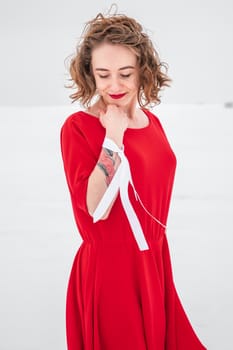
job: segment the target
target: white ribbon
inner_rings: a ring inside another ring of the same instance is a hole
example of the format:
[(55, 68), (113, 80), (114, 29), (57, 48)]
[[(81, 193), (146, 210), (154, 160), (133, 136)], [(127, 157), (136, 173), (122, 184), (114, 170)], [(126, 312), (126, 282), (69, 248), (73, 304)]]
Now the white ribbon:
[(130, 202), (128, 195), (128, 185), (130, 182), (133, 188), (137, 200), (137, 193), (133, 184), (128, 160), (124, 153), (124, 150), (119, 148), (111, 139), (105, 138), (102, 146), (113, 151), (113, 152), (117, 152), (121, 160), (121, 162), (113, 178), (93, 214), (93, 222), (96, 223), (102, 217), (109, 207), (116, 194), (120, 189), (120, 195), (123, 206), (131, 227), (136, 241), (140, 250), (145, 250), (149, 249), (148, 245), (141, 227), (140, 223), (134, 210)]

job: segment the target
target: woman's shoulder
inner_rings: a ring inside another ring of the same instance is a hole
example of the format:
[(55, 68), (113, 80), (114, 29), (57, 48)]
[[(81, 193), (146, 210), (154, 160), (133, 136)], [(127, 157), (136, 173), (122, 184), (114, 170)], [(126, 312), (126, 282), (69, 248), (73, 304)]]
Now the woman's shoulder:
[(165, 131), (159, 116), (156, 115), (158, 114), (153, 114), (155, 113), (150, 110), (147, 109), (143, 111), (145, 111), (145, 112), (152, 121), (153, 122), (159, 127), (163, 134), (165, 134)]
[(63, 126), (70, 126), (75, 125), (76, 127), (85, 128), (86, 126), (90, 126), (94, 121), (94, 124), (98, 121), (98, 117), (95, 116), (86, 111), (80, 110), (78, 111), (73, 113), (66, 118), (63, 124)]
[(101, 142), (104, 136), (104, 130), (99, 122), (98, 118), (92, 116), (84, 111), (80, 110), (73, 113), (68, 116), (65, 120), (61, 128), (60, 135), (61, 133), (61, 139), (66, 139), (70, 141), (75, 140), (75, 142), (79, 142), (85, 145), (86, 143), (90, 145), (92, 144), (96, 144), (96, 142)]
[(156, 122), (160, 124), (161, 126), (161, 122), (159, 117), (150, 110), (148, 109), (143, 109), (143, 110), (151, 120)]
[(78, 111), (73, 113), (66, 118), (62, 125), (61, 130), (62, 132), (75, 133), (87, 134), (92, 130), (96, 128), (96, 124), (91, 124), (93, 123), (92, 119), (97, 119), (93, 117), (91, 117), (84, 111), (80, 110)]
[(71, 114), (67, 117), (66, 118), (63, 123), (62, 128), (62, 129), (68, 127), (68, 128), (72, 127), (76, 125), (76, 127), (81, 127), (83, 123), (84, 113), (84, 112), (80, 110), (81, 111), (77, 111)]
[(146, 108), (144, 108), (143, 111), (149, 116), (153, 118), (158, 119), (157, 115), (155, 114), (153, 114), (155, 113), (150, 110)]

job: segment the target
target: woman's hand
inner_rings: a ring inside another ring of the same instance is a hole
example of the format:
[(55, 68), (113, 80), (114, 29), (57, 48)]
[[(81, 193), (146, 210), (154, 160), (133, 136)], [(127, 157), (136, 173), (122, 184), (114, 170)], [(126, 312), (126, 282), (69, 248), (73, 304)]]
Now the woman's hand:
[(101, 112), (100, 113), (100, 121), (102, 125), (106, 130), (106, 137), (107, 137), (111, 139), (120, 147), (122, 146), (123, 142), (124, 133), (128, 126), (129, 122), (128, 116), (127, 115), (121, 108), (116, 106), (117, 105), (108, 105), (105, 113)]

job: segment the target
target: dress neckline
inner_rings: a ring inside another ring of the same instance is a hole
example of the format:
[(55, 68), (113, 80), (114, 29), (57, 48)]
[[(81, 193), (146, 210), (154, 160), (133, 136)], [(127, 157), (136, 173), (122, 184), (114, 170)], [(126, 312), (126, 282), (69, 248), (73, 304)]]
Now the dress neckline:
[[(126, 132), (131, 131), (129, 132), (134, 131), (132, 132), (137, 131), (141, 131), (145, 130), (149, 128), (151, 124), (151, 121), (148, 111), (144, 109), (141, 109), (143, 113), (147, 116), (148, 122), (148, 124), (147, 125), (143, 127), (137, 128), (128, 127), (126, 130)], [(90, 118), (98, 120), (99, 118), (96, 116), (85, 111), (80, 111), (87, 116), (91, 117)]]

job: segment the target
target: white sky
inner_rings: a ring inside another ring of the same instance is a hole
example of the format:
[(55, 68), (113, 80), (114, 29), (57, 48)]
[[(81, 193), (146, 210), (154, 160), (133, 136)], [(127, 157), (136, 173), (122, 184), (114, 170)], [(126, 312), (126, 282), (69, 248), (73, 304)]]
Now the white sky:
[[(222, 103), (233, 100), (233, 76), (232, 72), (233, 52), (232, 42), (233, 24), (232, 18), (233, 2), (229, 0), (216, 1), (204, 0), (187, 1), (183, 0), (170, 1), (166, 0), (161, 1), (147, 0), (140, 2), (130, 0), (126, 1), (117, 1), (119, 11), (136, 18), (152, 33), (152, 37), (160, 53), (162, 60), (168, 62), (170, 75), (173, 79), (173, 86), (164, 92), (163, 102), (170, 103)], [(68, 96), (71, 92), (63, 87), (66, 74), (64, 63), (65, 57), (73, 52), (78, 38), (85, 22), (92, 18), (100, 11), (105, 11), (109, 8), (112, 1), (68, 1), (62, 0), (56, 1), (10, 0), (1, 4), (0, 11), (1, 73), (0, 86), (0, 105), (57, 105), (70, 103)]]

